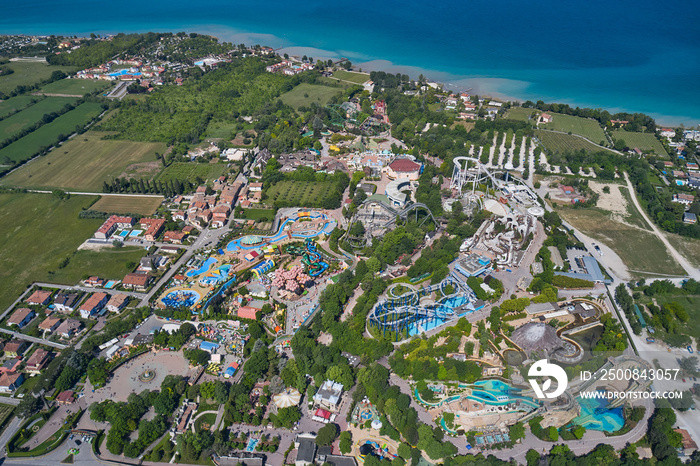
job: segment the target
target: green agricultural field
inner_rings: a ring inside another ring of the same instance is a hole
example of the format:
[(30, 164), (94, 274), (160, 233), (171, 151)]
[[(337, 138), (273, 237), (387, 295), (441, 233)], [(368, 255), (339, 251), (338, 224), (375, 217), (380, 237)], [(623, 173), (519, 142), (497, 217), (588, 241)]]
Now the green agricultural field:
[(291, 90), (281, 95), (280, 98), (284, 103), (296, 108), (309, 105), (314, 102), (321, 106), (326, 106), (332, 97), (341, 93), (341, 89), (334, 87), (302, 83)]
[(321, 76), (317, 78), (319, 83), (327, 83), (342, 87), (342, 88), (346, 89), (356, 84), (354, 84), (346, 81), (342, 81), (336, 78), (330, 77)]
[(94, 231), (104, 222), (99, 219), (79, 219), (78, 215), (83, 208), (87, 208), (95, 198), (91, 196), (73, 196), (63, 201), (49, 194), (0, 194), (0, 221), (4, 227), (0, 229), (0, 241), (6, 246), (0, 249), (0, 309), (6, 309), (30, 283), (44, 279), (53, 279), (49, 271), (59, 272), (58, 264), (66, 257), (72, 254), (83, 241), (93, 235)]
[(287, 180), (275, 184), (266, 191), (268, 197), (265, 202), (272, 205), (277, 201), (287, 206), (298, 206), (302, 207), (316, 205), (322, 205), (324, 199), (333, 191), (334, 187), (332, 182), (306, 182)]
[(112, 83), (107, 81), (99, 80), (77, 79), (64, 79), (48, 84), (41, 88), (39, 92), (45, 94), (59, 94), (83, 96), (97, 90), (102, 91), (112, 87)]
[(46, 189), (57, 188), (95, 192), (102, 192), (103, 181), (109, 182), (113, 177), (120, 177), (131, 166), (137, 167), (136, 174), (146, 175), (150, 178), (162, 169), (161, 163), (156, 161), (155, 152), (162, 153), (167, 149), (164, 143), (152, 143), (117, 140), (101, 140), (108, 133), (93, 131), (89, 131), (81, 135), (75, 137), (50, 153), (21, 167), (1, 180), (0, 185)]
[(25, 95), (21, 95), (6, 100), (0, 101), (0, 118), (4, 118), (8, 115), (16, 111), (24, 109), (42, 99), (41, 97), (35, 96)]
[(535, 134), (545, 148), (551, 152), (560, 154), (574, 152), (582, 149), (588, 152), (596, 152), (605, 150), (577, 136), (552, 132), (543, 130), (536, 130)]
[(98, 251), (86, 250), (77, 251), (73, 254), (68, 254), (64, 257), (70, 256), (68, 264), (64, 269), (55, 269), (53, 275), (47, 272), (39, 273), (38, 280), (62, 284), (74, 284), (89, 275), (95, 275), (105, 279), (120, 280), (128, 273), (132, 272), (147, 251), (139, 247), (124, 247), (120, 248), (112, 248)]
[(0, 93), (7, 94), (11, 93), (18, 85), (32, 85), (48, 79), (54, 71), (62, 71), (68, 74), (76, 71), (76, 67), (54, 66), (50, 66), (46, 63), (34, 62), (11, 62), (7, 64), (0, 66), (0, 68), (10, 68), (15, 72), (6, 76), (0, 76)]
[(150, 215), (154, 214), (157, 209), (161, 204), (164, 199), (162, 196), (152, 197), (154, 196), (143, 196), (134, 195), (130, 196), (104, 196), (91, 207), (91, 210), (110, 213)]
[(225, 164), (199, 163), (188, 163), (176, 162), (167, 167), (159, 176), (157, 180), (163, 182), (177, 179), (183, 182), (186, 180), (193, 183), (199, 179), (202, 183), (210, 182), (223, 175), (227, 168)]
[(0, 142), (16, 134), (40, 121), (44, 115), (56, 112), (62, 109), (65, 105), (75, 103), (77, 98), (51, 97), (42, 100), (15, 114), (0, 121)]
[(685, 275), (685, 273), (681, 266), (671, 258), (662, 242), (653, 233), (610, 219), (610, 212), (598, 208), (578, 209), (566, 208), (557, 210), (561, 217), (583, 233), (605, 244), (615, 251), (620, 257), (633, 276), (643, 277), (649, 274)]
[(101, 104), (89, 102), (80, 105), (75, 109), (67, 113), (60, 116), (50, 123), (41, 127), (35, 131), (20, 139), (0, 150), (0, 163), (5, 163), (13, 161), (17, 162), (25, 160), (45, 147), (49, 147), (58, 141), (60, 135), (68, 135), (75, 131), (77, 127), (82, 127), (98, 115), (103, 111)]
[(362, 84), (370, 80), (370, 75), (366, 73), (353, 72), (349, 71), (339, 70), (333, 73), (333, 77), (342, 80), (346, 81), (350, 81), (357, 84)]
[(575, 134), (583, 136), (597, 144), (605, 145), (607, 140), (604, 132), (597, 121), (590, 119), (568, 115), (552, 113), (553, 121), (550, 123), (540, 125), (541, 128)]
[(529, 122), (534, 122), (537, 120), (529, 118), (534, 114), (539, 115), (541, 112), (538, 110), (530, 108), (518, 107), (510, 108), (504, 118), (513, 120)]
[(629, 132), (622, 130), (616, 130), (612, 132), (612, 136), (615, 141), (622, 140), (625, 142), (626, 146), (632, 149), (637, 148), (643, 152), (652, 152), (657, 155), (668, 156), (661, 143), (652, 133)]

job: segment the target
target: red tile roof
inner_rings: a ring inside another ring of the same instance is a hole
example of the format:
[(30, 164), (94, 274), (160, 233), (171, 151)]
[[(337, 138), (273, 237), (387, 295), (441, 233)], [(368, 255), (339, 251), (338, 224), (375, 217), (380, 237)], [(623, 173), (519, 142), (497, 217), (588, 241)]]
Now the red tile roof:
[(410, 160), (406, 159), (397, 159), (388, 166), (395, 172), (411, 172), (420, 171), (421, 165)]

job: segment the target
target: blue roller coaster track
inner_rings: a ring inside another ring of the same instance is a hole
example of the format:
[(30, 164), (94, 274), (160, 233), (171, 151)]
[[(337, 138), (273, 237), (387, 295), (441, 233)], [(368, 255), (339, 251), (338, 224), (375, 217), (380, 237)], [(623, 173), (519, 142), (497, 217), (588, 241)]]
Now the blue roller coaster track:
[[(391, 296), (376, 305), (368, 317), (368, 325), (381, 331), (383, 336), (388, 332), (392, 332), (396, 342), (405, 334), (410, 335), (411, 326), (417, 329), (438, 325), (456, 318), (461, 315), (475, 310), (474, 305), (476, 298), (474, 293), (463, 280), (453, 273), (452, 273), (443, 280), (437, 284), (415, 290), (411, 290), (396, 297)], [(421, 303), (421, 298), (430, 296), (434, 291), (443, 296), (431, 302)], [(449, 294), (445, 292), (450, 284), (454, 291)]]

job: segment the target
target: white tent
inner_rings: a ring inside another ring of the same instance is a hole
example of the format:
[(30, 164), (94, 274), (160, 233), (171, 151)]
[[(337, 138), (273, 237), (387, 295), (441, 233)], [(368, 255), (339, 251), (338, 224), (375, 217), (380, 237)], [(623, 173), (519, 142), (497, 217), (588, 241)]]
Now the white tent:
[(297, 389), (293, 388), (289, 388), (281, 393), (273, 396), (273, 401), (278, 408), (285, 408), (298, 405), (300, 401), (301, 397), (300, 393)]

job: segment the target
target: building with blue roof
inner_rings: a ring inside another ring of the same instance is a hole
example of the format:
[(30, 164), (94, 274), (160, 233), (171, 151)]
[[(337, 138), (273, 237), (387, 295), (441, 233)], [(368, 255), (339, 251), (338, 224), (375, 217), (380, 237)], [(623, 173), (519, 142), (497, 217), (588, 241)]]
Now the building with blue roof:
[(208, 352), (211, 353), (218, 349), (219, 345), (215, 343), (206, 341), (203, 341), (200, 345), (200, 349)]

